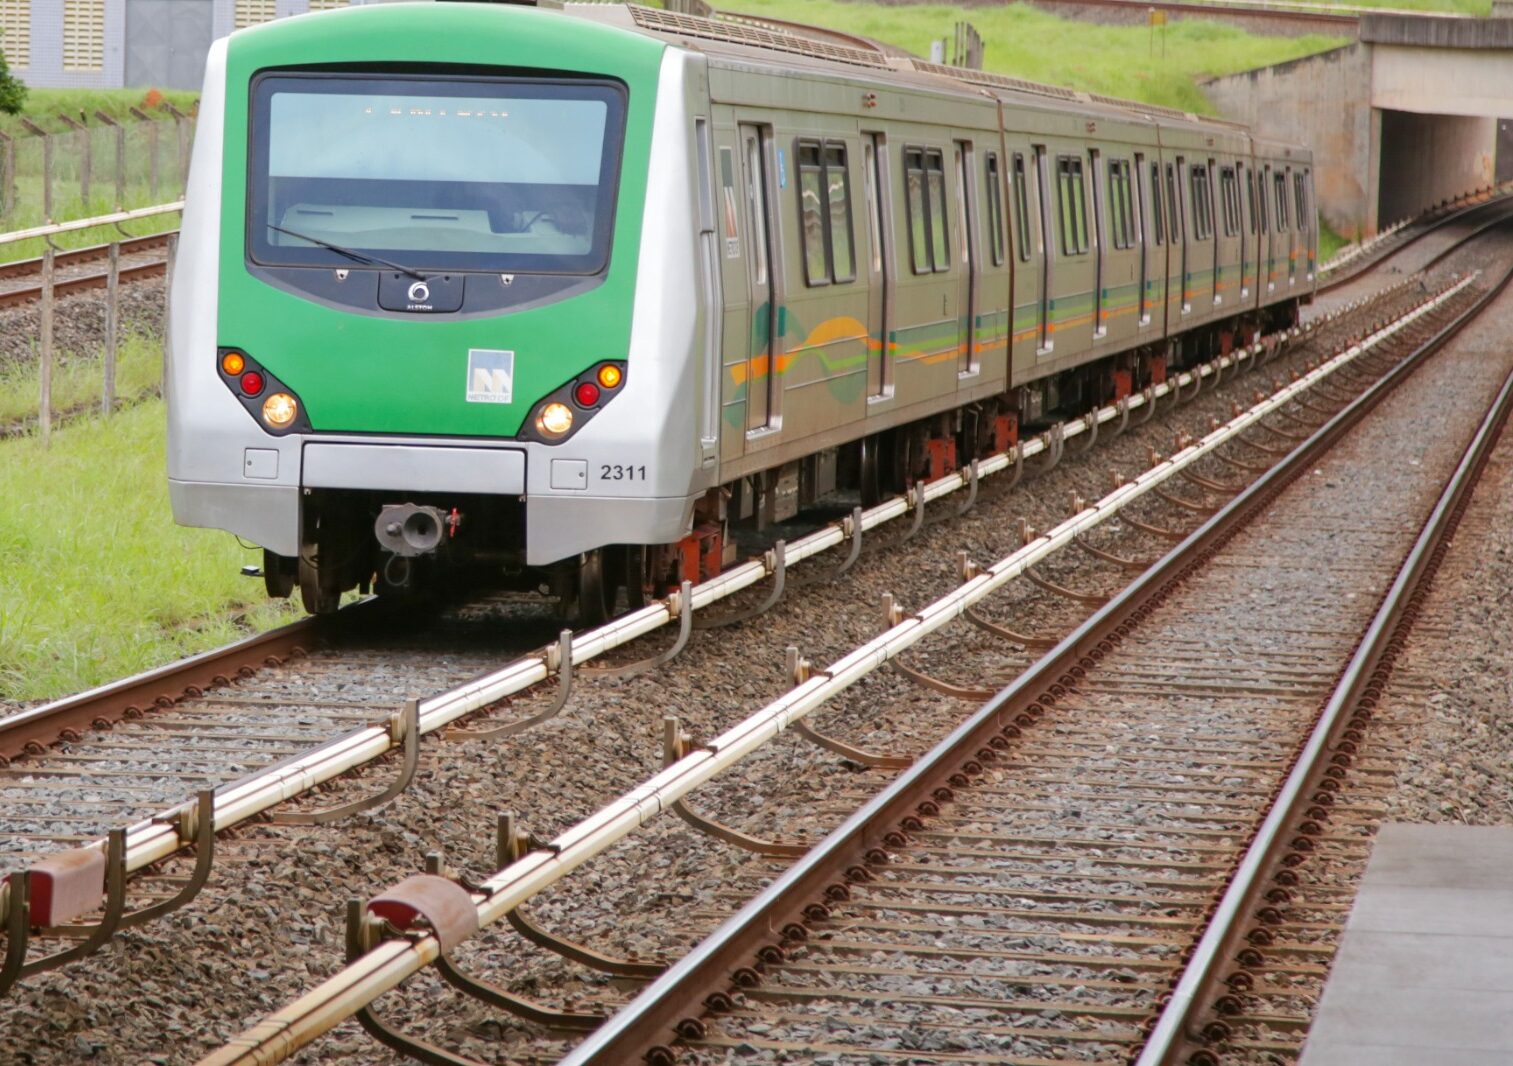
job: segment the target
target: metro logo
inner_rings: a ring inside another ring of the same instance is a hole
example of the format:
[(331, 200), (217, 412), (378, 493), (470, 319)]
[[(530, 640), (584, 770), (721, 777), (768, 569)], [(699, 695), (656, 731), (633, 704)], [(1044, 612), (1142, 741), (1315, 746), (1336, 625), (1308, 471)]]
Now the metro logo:
[(514, 354), (513, 350), (469, 349), (465, 398), (468, 403), (511, 403), (513, 394), (513, 370)]

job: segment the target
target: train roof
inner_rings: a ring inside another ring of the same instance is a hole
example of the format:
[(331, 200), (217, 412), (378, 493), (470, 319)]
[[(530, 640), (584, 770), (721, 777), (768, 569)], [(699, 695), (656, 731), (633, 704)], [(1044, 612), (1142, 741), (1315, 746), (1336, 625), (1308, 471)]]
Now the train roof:
[(652, 8), (630, 3), (569, 2), (562, 6), (567, 14), (610, 24), (726, 58), (867, 81), (885, 77), (890, 84), (909, 84), (921, 89), (983, 95), (1041, 110), (1073, 110), (1079, 115), (1140, 124), (1150, 123), (1225, 136), (1246, 136), (1251, 132), (1242, 124), (1162, 106), (1086, 92), (985, 71), (928, 62), (902, 50), (856, 35), (777, 20), (718, 14), (708, 17)]

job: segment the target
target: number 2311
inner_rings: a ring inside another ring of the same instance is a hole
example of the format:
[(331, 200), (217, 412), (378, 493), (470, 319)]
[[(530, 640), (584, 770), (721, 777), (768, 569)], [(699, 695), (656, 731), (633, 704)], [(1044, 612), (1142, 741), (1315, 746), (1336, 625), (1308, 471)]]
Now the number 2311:
[(600, 480), (646, 480), (647, 475), (646, 466), (611, 464), (601, 464)]

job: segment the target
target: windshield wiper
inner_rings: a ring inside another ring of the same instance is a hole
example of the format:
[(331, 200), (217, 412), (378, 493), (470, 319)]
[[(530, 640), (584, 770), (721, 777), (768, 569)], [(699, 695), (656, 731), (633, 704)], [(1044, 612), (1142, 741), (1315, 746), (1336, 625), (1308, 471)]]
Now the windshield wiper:
[(427, 280), (427, 276), (414, 269), (397, 263), (348, 248), (314, 237), (268, 223), (267, 228), (308, 242), (332, 251), (358, 262), (388, 267), (421, 281)]

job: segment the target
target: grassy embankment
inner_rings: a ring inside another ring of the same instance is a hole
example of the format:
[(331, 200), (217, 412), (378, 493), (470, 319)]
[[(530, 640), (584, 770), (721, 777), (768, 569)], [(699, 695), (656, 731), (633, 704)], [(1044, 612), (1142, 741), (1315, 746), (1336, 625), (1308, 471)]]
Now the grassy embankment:
[(162, 402), (154, 398), (104, 419), (82, 420), (56, 433), (46, 451), (35, 436), (0, 441), (0, 573), (0, 700), (52, 699), (219, 644), (293, 617), (288, 606), (267, 603), (261, 583), (238, 576), (238, 566), (261, 561), (225, 533), (177, 528), (170, 516), (166, 488)]
[[(16, 207), (0, 221), (0, 231), (12, 232), (44, 224), (41, 141), (21, 126), (22, 116), (54, 134), (69, 130), (60, 113), (79, 121), (81, 111), (87, 120), (92, 154), (90, 197), (84, 201), (80, 182), (81, 134), (68, 134), (54, 140), (53, 221), (60, 222), (170, 201), (180, 196), (177, 138), (170, 113), (150, 106), (146, 90), (56, 90), (30, 89), (23, 116), (0, 115), (0, 131), (16, 138), (19, 174), (15, 183)], [(119, 204), (116, 196), (114, 135), (94, 117), (97, 109), (127, 126), (126, 181)], [(115, 227), (102, 227), (56, 236), (57, 247), (70, 248), (100, 244), (121, 237)], [(159, 178), (155, 195), (151, 181), (150, 143), (142, 124), (128, 112), (134, 105), (158, 121)], [(39, 257), (44, 247), (41, 239), (0, 245), (0, 262)], [(177, 214), (132, 222), (126, 227), (132, 234), (143, 235), (177, 228)], [(199, 96), (195, 92), (170, 91), (159, 95), (187, 114)]]

